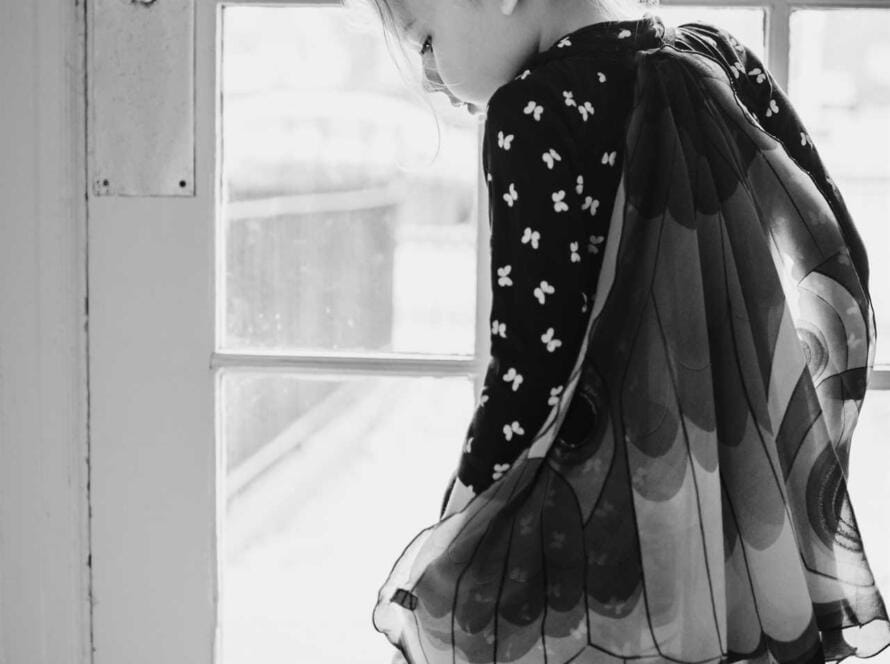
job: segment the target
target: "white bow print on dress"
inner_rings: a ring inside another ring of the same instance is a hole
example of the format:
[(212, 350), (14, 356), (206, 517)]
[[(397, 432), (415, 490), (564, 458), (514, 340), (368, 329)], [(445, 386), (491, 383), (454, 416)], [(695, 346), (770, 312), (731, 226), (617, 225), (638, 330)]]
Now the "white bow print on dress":
[(574, 263), (581, 261), (581, 257), (578, 252), (579, 244), (576, 240), (570, 243), (570, 262)]
[(558, 404), (559, 400), (559, 396), (563, 389), (563, 385), (550, 389), (550, 395), (548, 399), (548, 405), (553, 406)]
[(762, 83), (765, 78), (765, 73), (759, 68), (755, 68), (746, 73), (752, 76), (756, 76), (756, 83)]
[(509, 207), (512, 207), (515, 201), (518, 200), (518, 192), (516, 191), (514, 183), (510, 183), (507, 193), (503, 194), (503, 198), (507, 203)]
[(539, 121), (542, 113), (543, 113), (543, 107), (531, 99), (523, 110), (523, 114), (531, 114), (536, 121)]
[(560, 340), (554, 338), (555, 331), (553, 327), (548, 328), (545, 334), (541, 335), (541, 339), (547, 346), (547, 351), (552, 352), (557, 348), (563, 344)]
[(573, 97), (573, 92), (564, 90), (562, 93), (564, 97), (565, 105), (568, 106), (577, 106), (577, 105)]
[(542, 280), (539, 287), (536, 287), (533, 292), (535, 296), (541, 304), (545, 304), (545, 298), (547, 294), (553, 294), (556, 289), (545, 280)]
[(547, 152), (542, 155), (542, 160), (548, 165), (548, 169), (552, 170), (554, 166), (554, 161), (561, 161), (561, 157), (554, 149), (550, 148)]
[(505, 136), (502, 131), (498, 131), (498, 146), (506, 151), (509, 151), (514, 135), (512, 134)]
[(538, 231), (534, 231), (529, 227), (524, 228), (524, 233), (521, 239), (521, 243), (526, 244), (530, 242), (532, 247), (537, 250), (539, 246), (540, 233)]
[(521, 435), (525, 433), (518, 421), (514, 420), (510, 425), (504, 425), (503, 430), (506, 440), (509, 441), (511, 440), (514, 434)]
[(592, 235), (589, 237), (588, 252), (595, 254), (599, 252), (599, 246), (604, 240), (604, 236), (598, 236)]
[(591, 216), (595, 216), (599, 205), (599, 201), (597, 199), (593, 199), (591, 196), (587, 196), (582, 206), (582, 210), (590, 210)]
[(492, 321), (491, 334), (494, 336), (499, 336), (506, 339), (506, 324), (495, 320)]
[(616, 151), (612, 151), (611, 153), (604, 153), (601, 162), (603, 165), (607, 164), (611, 166), (614, 166), (616, 155)]
[(577, 177), (576, 192), (580, 196), (583, 192), (583, 188), (584, 182), (583, 175), (578, 175)]
[(568, 205), (564, 202), (565, 194), (565, 190), (561, 190), (552, 194), (552, 199), (554, 203), (554, 210), (557, 212), (567, 211), (569, 209)]
[(528, 571), (523, 569), (518, 566), (514, 566), (509, 573), (509, 580), (522, 584), (526, 583), (528, 579)]
[(590, 102), (586, 100), (582, 105), (578, 106), (578, 111), (581, 113), (583, 121), (586, 122), (589, 115), (594, 115), (594, 108)]
[(506, 471), (510, 468), (511, 464), (507, 463), (502, 464), (494, 464), (492, 476), (493, 479), (496, 480), (500, 479)]
[(535, 516), (534, 514), (528, 514), (519, 520), (520, 530), (520, 535), (527, 535), (534, 531), (533, 530), (532, 526)]
[(512, 388), (514, 392), (517, 391), (519, 387), (523, 380), (522, 375), (518, 373), (514, 367), (511, 367), (502, 377), (504, 381), (508, 382), (512, 382)]
[(497, 269), (498, 279), (498, 286), (512, 286), (513, 283), (511, 278), (508, 276), (511, 271), (511, 265), (506, 265)]

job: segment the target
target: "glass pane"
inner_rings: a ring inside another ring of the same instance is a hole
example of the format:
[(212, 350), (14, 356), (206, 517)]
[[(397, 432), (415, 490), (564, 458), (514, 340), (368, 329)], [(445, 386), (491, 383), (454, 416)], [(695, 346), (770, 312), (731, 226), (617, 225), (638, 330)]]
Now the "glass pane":
[(887, 222), (890, 217), (890, 68), (890, 10), (879, 9), (796, 10), (791, 15), (791, 46), (789, 95), (821, 156), (831, 178), (835, 181), (866, 244), (871, 268), (870, 286), (875, 307), (878, 333), (877, 363), (890, 363), (890, 229)]
[(355, 664), (359, 662), (389, 663), (394, 651), (386, 639), (372, 628), (371, 615), (378, 591), (403, 547), (421, 529), (437, 521), (446, 485), (458, 462), (462, 440), (473, 410), (473, 382), (468, 378), (365, 378), (337, 379), (274, 374), (223, 372), (220, 379), (221, 437), (227, 457), (226, 508), (221, 545), (223, 664)]
[(678, 25), (688, 22), (702, 22), (709, 23), (727, 30), (763, 60), (765, 51), (764, 9), (755, 7), (737, 7), (684, 5), (671, 3), (667, 6), (657, 6), (649, 9), (654, 13), (659, 14), (667, 25)]
[(223, 7), (222, 88), (223, 159), (220, 246), (222, 269), (218, 306), (222, 307), (221, 348), (228, 350), (380, 351), (473, 355), (476, 287), (476, 194), (479, 160), (477, 133), (480, 117), (452, 107), (443, 94), (425, 94), (407, 73), (421, 71), (419, 56), (412, 55), (403, 74), (397, 69), (375, 21), (361, 28), (353, 11), (334, 5), (326, 7)]
[[(887, 425), (890, 420), (890, 390), (873, 390), (867, 392), (851, 444), (848, 486), (855, 516), (859, 524), (865, 549), (878, 587), (883, 593), (885, 600), (890, 600), (890, 530), (888, 526), (887, 511), (890, 504), (890, 449), (887, 444)], [(874, 664), (890, 664), (890, 648), (868, 660)]]

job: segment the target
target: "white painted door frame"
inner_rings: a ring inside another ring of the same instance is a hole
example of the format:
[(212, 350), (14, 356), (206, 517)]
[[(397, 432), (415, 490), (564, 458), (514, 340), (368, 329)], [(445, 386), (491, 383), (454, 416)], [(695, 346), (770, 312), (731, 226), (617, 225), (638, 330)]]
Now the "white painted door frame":
[[(194, 55), (172, 42), (157, 50), (158, 67), (167, 66), (162, 58), (195, 58), (194, 128), (195, 168), (194, 196), (98, 195), (91, 186), (89, 216), (91, 489), (93, 578), (93, 635), (95, 664), (211, 664), (218, 649), (217, 495), (222, 476), (215, 448), (214, 377), (210, 364), (214, 346), (214, 217), (216, 206), (216, 68), (215, 1), (196, 2)], [(88, 42), (88, 72), (103, 64), (89, 58), (104, 49)], [(117, 91), (91, 88), (91, 98), (95, 104)], [(99, 169), (91, 152), (89, 182), (94, 183)], [(89, 4), (88, 26), (96, 21)], [(138, 117), (132, 119), (135, 132), (141, 129)], [(193, 128), (182, 126), (183, 137)], [(146, 104), (144, 113), (156, 111)]]
[(87, 664), (90, 660), (89, 533), (87, 498), (88, 449), (85, 154), (84, 145), (84, 0), (61, 2), (20, 2), (9, 0), (0, 4), (0, 661), (4, 664)]

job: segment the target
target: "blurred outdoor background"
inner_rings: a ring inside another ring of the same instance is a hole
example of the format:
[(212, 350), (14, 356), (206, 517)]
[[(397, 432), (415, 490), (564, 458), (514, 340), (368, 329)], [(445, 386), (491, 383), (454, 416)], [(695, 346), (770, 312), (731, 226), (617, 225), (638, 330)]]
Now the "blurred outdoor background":
[[(482, 352), (475, 347), (477, 303), (479, 260), (487, 271), (487, 247), (477, 247), (478, 128), (482, 118), (452, 107), (442, 93), (426, 97), (398, 72), (374, 19), (337, 6), (231, 6), (223, 6), (219, 120), (223, 163), (218, 233), (219, 350), (240, 353), (394, 353), (471, 358)], [(370, 623), (376, 592), (402, 548), (422, 528), (434, 522), (475, 405), (472, 378), (345, 377), (229, 369), (220, 372), (218, 384), (219, 432), (226, 458), (227, 503), (223, 527), (223, 664), (346, 664), (389, 662), (392, 650)], [(869, 247), (879, 332), (878, 363), (890, 359), (890, 267), (890, 9), (798, 9), (792, 14), (790, 95)], [(890, 421), (890, 392), (873, 390), (867, 397), (852, 449), (850, 489), (878, 581), (890, 598), (890, 538), (881, 523), (890, 495), (883, 422)], [(670, 25), (698, 19), (723, 26), (764, 57), (764, 9), (674, 6), (655, 9)], [(406, 68), (419, 75), (419, 56), (411, 57)], [(888, 664), (890, 652), (871, 661)]]

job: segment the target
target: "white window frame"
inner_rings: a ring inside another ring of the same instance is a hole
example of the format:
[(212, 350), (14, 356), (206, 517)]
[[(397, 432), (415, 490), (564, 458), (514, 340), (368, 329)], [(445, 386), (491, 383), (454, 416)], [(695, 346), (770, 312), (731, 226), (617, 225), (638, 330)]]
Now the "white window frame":
[[(359, 352), (350, 353), (319, 350), (308, 352), (295, 351), (287, 354), (240, 353), (220, 351), (220, 335), (224, 329), (224, 321), (218, 319), (216, 325), (217, 337), (211, 363), (213, 369), (228, 368), (242, 370), (274, 370), (341, 375), (376, 376), (469, 377), (473, 379), (476, 392), (481, 390), (485, 367), (490, 349), (490, 338), (488, 332), (488, 315), (491, 299), (487, 249), (489, 245), (489, 229), (487, 223), (476, 223), (477, 237), (476, 323), (474, 337), (474, 351), (471, 355), (457, 354), (440, 355), (424, 354)], [(270, 2), (261, 0), (214, 0), (220, 9), (226, 6), (341, 6), (339, 0), (298, 0)], [(488, 202), (481, 159), (477, 159), (477, 188), (474, 206), (478, 220), (486, 218)], [(221, 285), (224, 267), (221, 256), (216, 268), (216, 283)], [(477, 133), (480, 151), (484, 126), (480, 121)], [(221, 155), (221, 136), (216, 151)], [(224, 312), (218, 311), (220, 318)]]
[[(473, 377), (476, 393), (481, 389), (490, 346), (488, 327), (488, 314), (490, 307), (490, 279), (488, 249), (489, 225), (477, 222), (477, 271), (475, 344), (473, 357), (451, 356), (357, 353), (297, 352), (284, 355), (256, 355), (214, 351), (211, 363), (212, 368), (265, 369), (276, 368), (301, 372), (370, 375), (428, 376), (468, 376)], [(788, 89), (790, 59), (790, 17), (793, 9), (830, 8), (889, 8), (890, 0), (809, 0), (805, 2), (780, 0), (660, 0), (661, 6), (747, 7), (764, 9), (765, 63), (782, 89)], [(335, 6), (341, 4), (337, 0), (285, 1), (242, 0), (238, 2), (215, 0), (218, 5)], [(478, 162), (476, 221), (486, 219), (488, 206), (487, 194), (480, 158)], [(869, 389), (890, 389), (890, 365), (875, 365)], [(480, 154), (484, 126), (480, 123), (478, 134)], [(221, 321), (217, 321), (216, 331), (224, 329)], [(222, 265), (218, 265), (217, 279), (219, 284)]]

